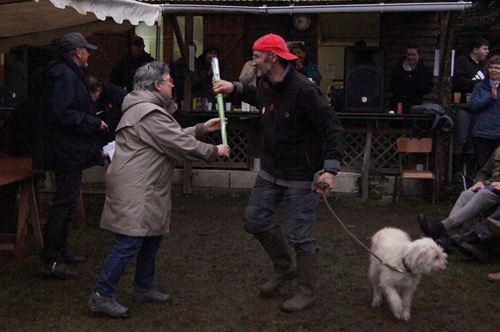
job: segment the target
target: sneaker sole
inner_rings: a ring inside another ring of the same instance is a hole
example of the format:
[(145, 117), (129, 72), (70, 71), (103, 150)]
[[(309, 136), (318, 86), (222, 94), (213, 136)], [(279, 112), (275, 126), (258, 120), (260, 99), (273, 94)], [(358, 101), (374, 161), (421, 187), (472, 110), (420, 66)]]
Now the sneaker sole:
[(150, 299), (143, 300), (139, 300), (135, 298), (133, 300), (134, 302), (139, 304), (146, 303), (151, 303), (166, 304), (170, 304), (172, 303), (172, 299), (170, 296), (169, 298), (163, 301), (150, 300)]
[(95, 315), (100, 315), (112, 318), (121, 319), (123, 319), (130, 318), (130, 314), (128, 311), (126, 314), (120, 315), (112, 315), (106, 312), (95, 309), (89, 308), (91, 312)]

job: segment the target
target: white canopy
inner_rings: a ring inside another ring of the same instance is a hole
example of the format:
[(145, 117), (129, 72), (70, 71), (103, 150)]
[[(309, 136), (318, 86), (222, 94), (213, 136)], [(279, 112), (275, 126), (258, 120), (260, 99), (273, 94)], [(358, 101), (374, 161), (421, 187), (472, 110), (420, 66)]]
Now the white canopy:
[(125, 20), (129, 20), (132, 24), (136, 25), (142, 20), (148, 25), (153, 25), (155, 21), (161, 24), (162, 13), (184, 14), (188, 13), (201, 14), (205, 13), (252, 14), (258, 15), (279, 14), (329, 13), (392, 12), (452, 11), (461, 11), (471, 6), (472, 1), (444, 1), (440, 2), (430, 1), (415, 2), (415, 1), (387, 3), (382, 1), (375, 3), (369, 1), (365, 3), (357, 2), (350, 4), (333, 4), (328, 1), (324, 4), (308, 5), (303, 2), (299, 5), (286, 3), (282, 5), (271, 6), (256, 4), (236, 4), (226, 5), (223, 0), (216, 3), (179, 3), (149, 4), (131, 0), (50, 0), (57, 8), (73, 7), (80, 13), (84, 14), (88, 12), (94, 13), (99, 19), (103, 20), (107, 17), (112, 17), (116, 22), (121, 23)]
[(151, 26), (156, 22), (161, 23), (162, 13), (161, 7), (158, 5), (152, 5), (130, 0), (89, 0), (85, 1), (77, 0), (50, 0), (55, 7), (63, 9), (67, 6), (70, 6), (76, 9), (79, 13), (84, 15), (88, 12), (94, 13), (99, 20), (104, 20), (108, 17), (112, 17), (114, 21), (121, 24), (125, 20), (129, 20), (133, 25), (137, 25), (142, 21)]

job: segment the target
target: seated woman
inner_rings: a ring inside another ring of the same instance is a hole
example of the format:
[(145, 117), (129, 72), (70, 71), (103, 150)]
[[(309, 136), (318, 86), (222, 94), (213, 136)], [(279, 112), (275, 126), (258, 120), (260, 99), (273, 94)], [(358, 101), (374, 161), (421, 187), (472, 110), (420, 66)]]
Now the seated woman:
[(313, 81), (318, 85), (320, 85), (321, 79), (322, 77), (316, 66), (309, 58), (304, 44), (300, 43), (294, 43), (289, 45), (289, 49), (290, 53), (296, 55), (298, 59), (295, 62), (296, 69), (307, 77)]
[(432, 70), (420, 58), (420, 51), (418, 46), (411, 45), (407, 47), (406, 54), (401, 60), (394, 70), (391, 78), (390, 89), (393, 94), (391, 100), (390, 106), (392, 110), (396, 110), (398, 102), (403, 104), (403, 112), (408, 113), (412, 105), (420, 105), (423, 101), (423, 96), (431, 91), (433, 87), (433, 83)]

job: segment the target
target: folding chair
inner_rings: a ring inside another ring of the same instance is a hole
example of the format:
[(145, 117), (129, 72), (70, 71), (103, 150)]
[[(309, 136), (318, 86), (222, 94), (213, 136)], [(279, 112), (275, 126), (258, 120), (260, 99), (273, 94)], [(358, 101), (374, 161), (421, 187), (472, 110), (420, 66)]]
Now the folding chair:
[(430, 155), (432, 151), (433, 142), (432, 138), (419, 138), (400, 137), (395, 141), (399, 159), (399, 174), (396, 175), (394, 183), (393, 202), (396, 202), (396, 196), (398, 193), (398, 180), (401, 179), (400, 188), (401, 192), (399, 193), (400, 199), (404, 194), (404, 180), (424, 180), (433, 182), (432, 203), (435, 204), (435, 198), (437, 181), (436, 176), (430, 164)]

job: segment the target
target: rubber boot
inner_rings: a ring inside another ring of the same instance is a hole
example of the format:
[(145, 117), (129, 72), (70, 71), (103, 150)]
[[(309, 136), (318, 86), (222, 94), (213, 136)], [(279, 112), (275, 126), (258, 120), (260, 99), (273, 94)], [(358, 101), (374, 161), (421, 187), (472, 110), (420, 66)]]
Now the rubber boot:
[(296, 272), (292, 265), (291, 258), (288, 249), (288, 243), (286, 238), (278, 227), (265, 234), (261, 234), (255, 235), (270, 258), (273, 263), (274, 273), (272, 277), (260, 287), (260, 294), (264, 297), (270, 297), (276, 294), (286, 283), (288, 281), (292, 279), (296, 276)]
[(316, 292), (319, 282), (319, 271), (318, 256), (316, 255), (297, 255), (297, 266), (298, 292), (291, 298), (285, 301), (281, 306), (281, 310), (285, 312), (296, 312), (305, 310), (313, 306), (316, 300)]

